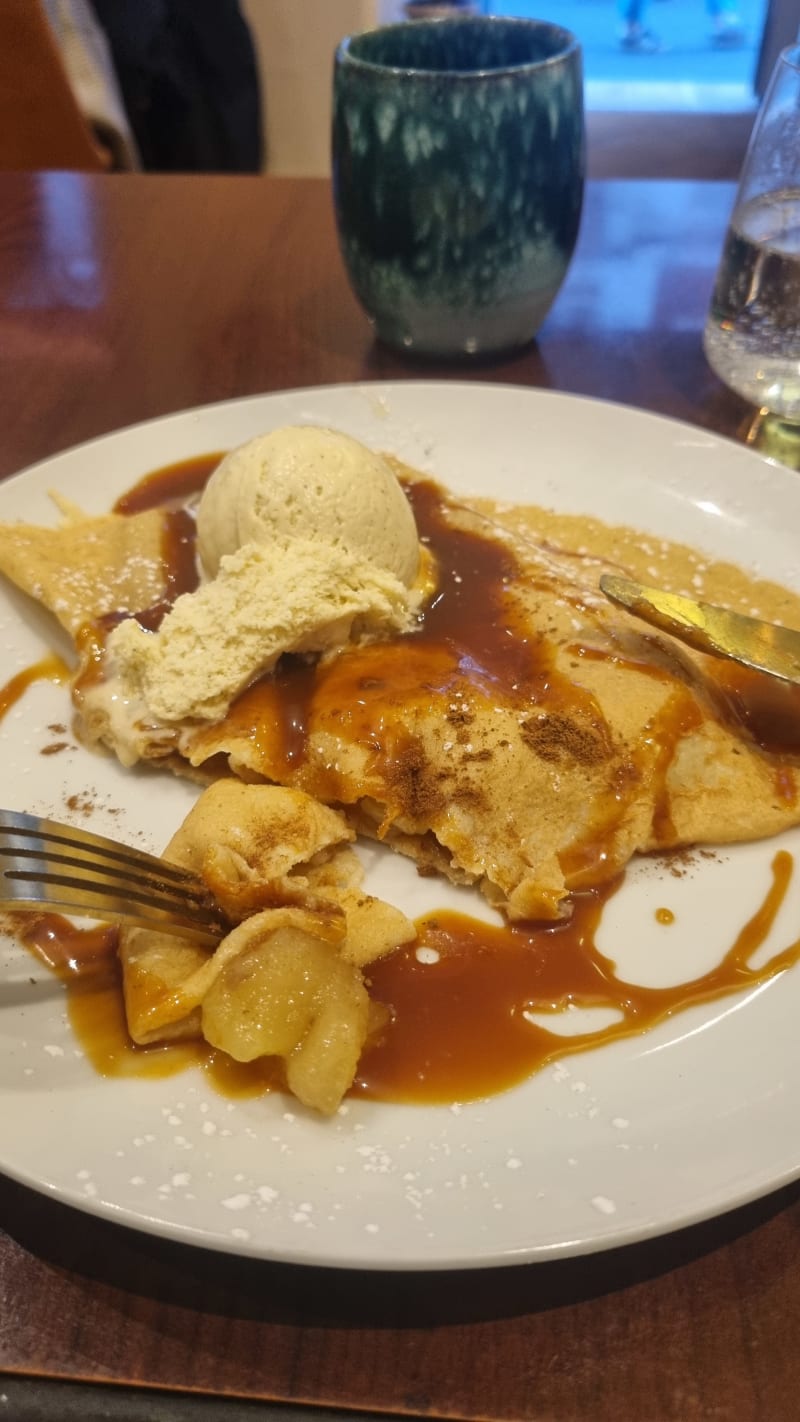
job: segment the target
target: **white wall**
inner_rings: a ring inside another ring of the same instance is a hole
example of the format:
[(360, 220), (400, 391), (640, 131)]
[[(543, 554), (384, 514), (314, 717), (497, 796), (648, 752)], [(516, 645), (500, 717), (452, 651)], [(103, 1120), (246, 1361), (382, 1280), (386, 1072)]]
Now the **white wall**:
[(326, 175), (329, 171), (331, 92), (333, 55), (338, 42), (346, 35), (402, 18), (402, 0), (242, 0), (242, 9), (250, 25), (258, 56), (262, 80), (268, 171), (272, 173), (307, 176)]

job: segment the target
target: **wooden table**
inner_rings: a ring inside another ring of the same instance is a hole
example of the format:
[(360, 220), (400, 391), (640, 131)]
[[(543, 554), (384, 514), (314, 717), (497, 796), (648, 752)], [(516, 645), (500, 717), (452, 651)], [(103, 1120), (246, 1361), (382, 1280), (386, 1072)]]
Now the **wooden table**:
[[(548, 1422), (687, 1422), (694, 1419), (776, 1422), (800, 1416), (800, 1186), (791, 1186), (735, 1214), (650, 1243), (584, 1259), (470, 1275), (361, 1275), (256, 1264), (156, 1240), (80, 1214), (9, 1182), (3, 1182), (0, 1254), (0, 1417), (184, 1417), (186, 1391), (215, 1396), (190, 1414), (227, 1422), (231, 1398), (464, 1418), (528, 1418)], [(735, 436), (745, 428), (748, 410), (717, 383), (701, 356), (700, 333), (733, 189), (725, 183), (604, 182), (590, 185), (581, 241), (568, 281), (537, 343), (513, 358), (473, 367), (411, 363), (377, 346), (345, 283), (336, 248), (327, 184), (311, 179), (0, 176), (0, 476), (90, 436), (142, 419), (220, 398), (328, 382), (414, 377), (513, 382), (629, 402)], [(103, 1383), (169, 1390), (151, 1414), (140, 1393), (97, 1387)], [(75, 1402), (69, 1382), (23, 1387), (20, 1377), (94, 1382)]]

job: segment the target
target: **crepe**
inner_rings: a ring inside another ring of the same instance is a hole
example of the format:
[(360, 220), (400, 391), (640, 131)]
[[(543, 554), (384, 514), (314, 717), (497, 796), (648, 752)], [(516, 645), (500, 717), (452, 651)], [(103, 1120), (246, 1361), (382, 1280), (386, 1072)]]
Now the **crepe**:
[[(124, 761), (163, 761), (190, 774), (220, 774), (290, 786), (342, 811), (351, 826), (414, 858), (420, 870), (474, 885), (511, 919), (554, 919), (569, 911), (569, 895), (617, 875), (635, 853), (769, 836), (800, 821), (795, 755), (763, 748), (720, 676), (718, 664), (647, 630), (602, 598), (597, 589), (602, 571), (637, 573), (633, 538), (597, 538), (605, 553), (624, 546), (624, 563), (591, 552), (594, 526), (576, 520), (568, 541), (555, 545), (546, 515), (460, 501), (400, 466), (422, 536), (437, 565), (437, 584), (414, 632), (319, 659), (283, 659), (275, 673), (250, 687), (213, 724), (162, 721), (120, 697), (102, 653), (102, 628), (88, 637), (77, 607), (69, 610), (69, 628), (84, 649), (74, 694), (83, 738), (109, 746)], [(162, 537), (148, 514), (125, 519), (128, 548), (108, 587), (106, 562), (96, 564), (97, 585), (86, 591), (86, 621), (116, 593), (119, 608), (130, 608), (138, 559), (152, 571)], [(72, 546), (57, 529), (35, 546), (29, 530), (0, 529), (0, 568), (65, 618), (33, 565), (20, 577), (20, 562), (72, 557)], [(147, 585), (151, 601), (169, 595), (167, 561), (161, 587)], [(752, 600), (756, 589), (739, 573), (739, 583)], [(85, 560), (80, 584), (87, 589), (92, 576)]]
[(57, 528), (23, 524), (0, 524), (0, 570), (22, 590), (52, 612), (77, 643), (82, 631), (110, 616), (141, 611), (155, 605), (167, 595), (170, 581), (166, 559), (168, 534), (174, 517), (160, 509), (150, 509), (129, 517), (113, 514), (89, 517), (62, 504), (67, 514)]
[[(800, 819), (794, 776), (785, 756), (769, 755), (733, 723), (707, 660), (641, 630), (631, 618), (608, 605), (596, 589), (605, 562), (576, 558), (486, 525), (481, 516), (444, 498), (438, 505), (446, 532), (455, 534), (465, 565), (448, 591), (444, 567), (439, 596), (457, 601), (464, 582), (472, 578), (477, 592), (459, 617), (433, 613), (418, 636), (346, 653), (319, 666), (305, 695), (303, 745), (287, 747), (281, 707), (288, 689), (274, 679), (251, 688), (218, 726), (182, 730), (180, 752), (196, 767), (223, 753), (237, 774), (267, 776), (344, 807), (356, 826), (415, 858), (420, 867), (477, 887), (512, 919), (548, 919), (563, 913), (569, 893), (618, 874), (634, 854), (695, 843), (718, 843), (771, 835)], [(293, 705), (301, 700), (297, 677), (286, 676)]]

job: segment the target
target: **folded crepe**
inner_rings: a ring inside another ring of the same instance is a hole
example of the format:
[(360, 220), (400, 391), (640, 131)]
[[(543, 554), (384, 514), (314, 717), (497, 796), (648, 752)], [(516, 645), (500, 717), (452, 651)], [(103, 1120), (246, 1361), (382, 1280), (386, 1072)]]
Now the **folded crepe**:
[[(321, 659), (283, 658), (274, 673), (252, 684), (217, 721), (166, 721), (120, 693), (102, 641), (110, 607), (133, 613), (170, 597), (167, 514), (113, 515), (48, 531), (10, 525), (0, 528), (0, 569), (59, 615), (81, 651), (74, 693), (80, 734), (88, 741), (107, 745), (126, 763), (155, 760), (192, 775), (231, 773), (246, 782), (269, 782), (294, 788), (342, 812), (350, 826), (414, 858), (421, 870), (475, 886), (511, 919), (548, 919), (567, 913), (570, 893), (616, 876), (636, 853), (766, 837), (800, 821), (795, 755), (759, 744), (724, 686), (717, 663), (641, 626), (597, 592), (603, 570), (637, 572), (633, 537), (598, 537), (604, 556), (591, 553), (592, 525), (575, 520), (571, 543), (555, 544), (545, 514), (466, 502), (402, 469), (423, 538), (437, 563), (437, 585), (414, 631), (365, 646), (348, 646)], [(800, 603), (775, 588), (772, 601), (800, 621)], [(756, 601), (756, 587), (738, 573), (738, 587)], [(624, 548), (623, 564), (607, 555)]]

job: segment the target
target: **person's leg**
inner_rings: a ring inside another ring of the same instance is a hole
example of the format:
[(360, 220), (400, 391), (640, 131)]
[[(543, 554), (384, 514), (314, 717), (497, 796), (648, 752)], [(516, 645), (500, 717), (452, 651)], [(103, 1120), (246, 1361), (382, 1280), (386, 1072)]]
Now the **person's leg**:
[(623, 48), (640, 53), (653, 53), (660, 48), (658, 40), (642, 23), (647, 0), (618, 0), (619, 11), (623, 24), (620, 41)]

